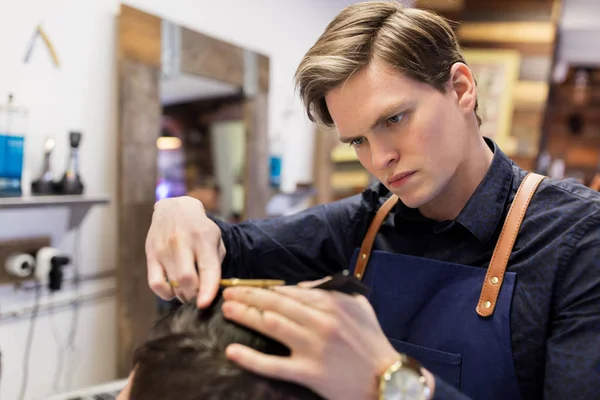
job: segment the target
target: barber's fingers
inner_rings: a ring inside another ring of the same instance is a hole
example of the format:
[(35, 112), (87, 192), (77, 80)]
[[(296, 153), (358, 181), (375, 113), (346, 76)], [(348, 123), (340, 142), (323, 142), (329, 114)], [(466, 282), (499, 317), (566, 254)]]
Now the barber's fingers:
[(228, 300), (223, 303), (222, 310), (225, 317), (249, 328), (265, 335), (287, 346), (292, 350), (296, 350), (309, 348), (312, 344), (311, 337), (311, 332), (306, 328), (297, 324), (287, 316), (274, 311), (260, 309), (240, 302)]
[[(272, 290), (250, 287), (232, 287), (227, 289), (223, 292), (223, 296), (226, 301), (235, 301), (258, 310), (271, 311), (288, 319), (299, 326), (308, 327), (313, 327), (319, 325), (322, 321), (323, 316), (321, 312), (294, 299)], [(278, 337), (274, 339), (282, 339)]]
[(147, 268), (148, 282), (151, 289), (155, 294), (164, 300), (169, 300), (173, 298), (173, 293), (172, 289), (165, 279), (165, 272), (160, 262), (153, 256), (148, 258), (147, 263)]
[(202, 238), (204, 239), (196, 242), (195, 253), (199, 276), (199, 292), (197, 298), (197, 307), (204, 308), (209, 306), (215, 297), (219, 287), (221, 276), (221, 264), (225, 254), (225, 247), (220, 236), (220, 230), (218, 230), (210, 232)]
[(265, 376), (274, 379), (295, 382), (299, 384), (306, 384), (306, 377), (304, 365), (299, 363), (291, 358), (265, 354), (243, 345), (239, 344), (231, 344), (226, 349), (226, 357), (243, 368), (259, 375)]
[(360, 303), (362, 307), (368, 304), (368, 300), (363, 296), (355, 295), (351, 295), (334, 291), (330, 291), (319, 289), (315, 289), (292, 286), (281, 286), (279, 287), (274, 287), (273, 290), (306, 305), (318, 310), (329, 313), (336, 313), (342, 310), (348, 310), (356, 307), (356, 303)]
[(169, 280), (175, 281), (174, 290), (175, 294), (184, 299), (191, 299), (197, 297), (199, 281), (197, 272), (195, 268), (194, 259), (194, 253), (191, 245), (185, 242), (175, 241), (171, 247), (172, 258), (165, 260), (166, 263), (171, 263), (173, 270), (168, 270), (168, 276)]
[[(148, 269), (148, 280), (155, 293), (163, 298), (169, 298), (174, 294), (186, 300), (197, 295), (199, 288), (198, 305), (205, 306), (211, 303), (218, 289), (221, 267), (221, 260), (225, 253), (221, 241), (221, 230), (215, 223), (206, 216), (205, 210), (201, 202), (186, 196), (178, 198), (165, 199), (156, 203), (151, 224), (146, 241), (146, 250)], [(161, 282), (167, 277), (174, 287), (173, 294), (167, 282)], [(198, 266), (198, 272), (196, 268), (196, 262)]]

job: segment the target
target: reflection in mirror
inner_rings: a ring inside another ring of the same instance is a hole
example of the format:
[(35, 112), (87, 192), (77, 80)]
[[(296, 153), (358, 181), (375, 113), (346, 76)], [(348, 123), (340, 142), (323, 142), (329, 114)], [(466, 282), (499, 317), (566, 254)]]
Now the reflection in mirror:
[(158, 175), (156, 191), (157, 200), (172, 197), (188, 195), (199, 199), (210, 213), (228, 221), (239, 221), (244, 211), (243, 177), (245, 161), (245, 128), (243, 120), (243, 95), (238, 87), (203, 77), (180, 73), (178, 74), (163, 74), (160, 87), (161, 94), (162, 116), (161, 136), (157, 139), (158, 155)]

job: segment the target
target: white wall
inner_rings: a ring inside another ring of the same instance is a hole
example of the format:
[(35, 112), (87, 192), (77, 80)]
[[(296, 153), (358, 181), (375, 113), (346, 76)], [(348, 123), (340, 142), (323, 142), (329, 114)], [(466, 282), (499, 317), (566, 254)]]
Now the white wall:
[[(29, 134), (26, 145), (26, 166), (35, 176), (40, 170), (42, 145), (46, 135), (54, 136), (59, 144), (54, 155), (54, 170), (58, 175), (64, 169), (67, 152), (67, 130), (76, 129), (83, 131), (81, 169), (88, 193), (107, 193), (114, 197), (116, 190), (116, 159), (117, 97), (115, 63), (116, 20), (119, 4), (117, 0), (1, 0), (0, 5), (0, 101), (12, 90), (18, 102), (24, 102), (30, 110)], [(296, 65), (330, 20), (350, 0), (231, 0), (226, 2), (209, 0), (130, 0), (126, 3), (194, 29), (263, 53), (271, 57), (270, 133), (281, 131), (285, 138), (284, 186), (292, 188), (297, 180), (304, 181), (311, 178), (312, 129), (308, 128), (293, 92), (292, 79)], [(78, 320), (75, 352), (67, 354), (65, 370), (66, 375), (57, 389), (63, 391), (115, 379), (116, 324), (114, 299), (82, 306)], [(34, 339), (27, 398), (42, 398), (54, 392), (54, 374), (58, 365), (54, 356), (59, 351), (51, 327), (56, 327), (59, 342), (66, 342), (73, 313), (69, 310), (38, 318)], [(115, 262), (116, 232), (115, 206), (93, 208), (80, 228), (81, 272), (85, 274), (114, 269)], [(31, 235), (50, 234), (54, 245), (70, 253), (75, 252), (75, 234), (67, 229), (68, 213), (66, 209), (0, 212), (0, 238), (26, 237)], [(21, 381), (28, 320), (15, 322), (0, 322), (0, 350), (2, 354), (2, 380), (0, 384), (0, 399), (16, 400)], [(23, 65), (22, 61), (31, 33), (41, 19), (54, 44), (62, 63), (61, 70), (54, 70), (46, 50), (39, 44), (29, 65)], [(32, 304), (33, 294), (14, 292), (11, 287), (0, 287), (0, 310), (17, 310)], [(87, 284), (81, 291), (94, 292), (115, 286), (112, 278)], [(282, 114), (287, 104), (294, 104), (292, 117), (283, 123)], [(61, 296), (72, 296), (74, 291), (66, 289)]]
[[(26, 140), (26, 164), (35, 176), (39, 173), (44, 136), (54, 136), (58, 143), (52, 163), (56, 174), (63, 173), (67, 156), (68, 130), (77, 129), (83, 132), (81, 169), (88, 193), (107, 193), (114, 196), (116, 180), (116, 133), (115, 14), (115, 2), (36, 0), (0, 1), (0, 51), (2, 62), (0, 70), (0, 101), (4, 101), (8, 91), (13, 91), (17, 101), (27, 105), (30, 112), (29, 135)], [(66, 350), (74, 314), (72, 310), (67, 308), (50, 315), (42, 315), (37, 319), (30, 360), (27, 399), (40, 399), (52, 393), (113, 378), (115, 374), (116, 344), (115, 300), (109, 299), (80, 306), (73, 351)], [(115, 242), (116, 226), (114, 206), (92, 209), (80, 229), (80, 270), (84, 275), (113, 269), (115, 265)], [(0, 239), (46, 234), (52, 237), (53, 245), (74, 254), (76, 234), (67, 230), (68, 208), (46, 210), (0, 211)], [(23, 374), (24, 354), (29, 321), (23, 319), (14, 322), (0, 321), (0, 350), (2, 354), (2, 380), (0, 384), (0, 398), (17, 400)], [(60, 70), (54, 69), (45, 48), (38, 43), (30, 64), (24, 66), (22, 62), (27, 44), (36, 24), (42, 19), (63, 64)], [(20, 293), (7, 286), (0, 288), (0, 312), (19, 309), (33, 304), (33, 292)], [(87, 294), (115, 286), (114, 279), (105, 280), (84, 285), (81, 290)], [(59, 368), (58, 349), (63, 349), (63, 369), (58, 381), (54, 381)], [(73, 297), (74, 291), (67, 286), (61, 297)]]

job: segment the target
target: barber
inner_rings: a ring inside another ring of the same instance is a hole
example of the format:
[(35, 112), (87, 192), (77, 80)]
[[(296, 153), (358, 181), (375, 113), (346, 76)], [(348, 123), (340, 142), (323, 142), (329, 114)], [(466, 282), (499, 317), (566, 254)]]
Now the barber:
[(341, 141), (353, 147), (362, 165), (381, 182), (355, 196), (290, 216), (231, 225), (210, 218), (199, 201), (186, 197), (158, 201), (147, 239), (148, 278), (151, 288), (162, 298), (197, 296), (197, 306), (206, 307), (217, 293), (220, 277), (277, 278), (293, 283), (316, 280), (348, 268), (371, 289), (367, 299), (298, 286), (266, 290), (246, 288), (227, 288), (223, 308), (227, 317), (277, 339), (292, 348), (291, 358), (272, 357), (232, 344), (226, 355), (240, 365), (259, 374), (303, 384), (329, 399), (432, 399), (593, 399), (600, 393), (600, 195), (576, 183), (546, 179), (518, 168), (492, 140), (480, 136), (475, 77), (465, 62), (453, 30), (443, 19), (431, 13), (391, 3), (367, 2), (350, 6), (338, 15), (302, 60), (296, 75), (299, 91), (312, 120), (336, 127)]

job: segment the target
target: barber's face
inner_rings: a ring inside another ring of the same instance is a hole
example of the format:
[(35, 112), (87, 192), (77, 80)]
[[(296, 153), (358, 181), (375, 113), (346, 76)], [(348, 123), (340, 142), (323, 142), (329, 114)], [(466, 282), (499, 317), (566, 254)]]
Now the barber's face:
[(454, 68), (445, 94), (428, 85), (408, 78), (387, 64), (375, 60), (349, 78), (344, 84), (330, 91), (326, 97), (326, 102), (339, 134), (340, 140), (354, 147), (359, 160), (366, 169), (377, 178), (407, 206), (417, 208), (430, 202), (440, 195), (451, 180), (465, 158), (465, 150), (468, 145), (466, 132), (469, 119), (473, 120), (474, 98), (464, 98), (474, 94), (464, 90), (470, 84), (460, 76), (462, 70)]

